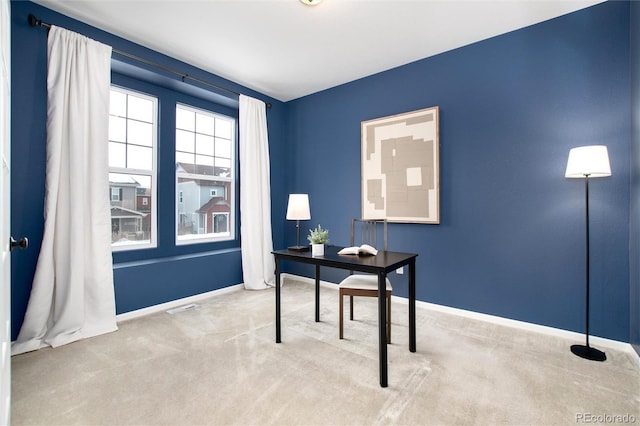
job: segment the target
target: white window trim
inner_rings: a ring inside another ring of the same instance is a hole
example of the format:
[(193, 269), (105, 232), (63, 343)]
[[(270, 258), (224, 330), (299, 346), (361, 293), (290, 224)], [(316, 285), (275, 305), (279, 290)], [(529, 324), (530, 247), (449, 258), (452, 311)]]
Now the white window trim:
[(234, 240), (236, 236), (235, 231), (236, 228), (235, 223), (229, 223), (229, 232), (219, 236), (213, 236), (209, 234), (198, 234), (178, 235), (179, 223), (179, 214), (178, 209), (179, 203), (178, 178), (184, 177), (203, 180), (229, 182), (229, 202), (233, 209), (229, 214), (229, 220), (232, 216), (236, 216), (237, 210), (235, 195), (235, 186), (237, 182), (235, 180), (237, 164), (236, 163), (236, 155), (238, 142), (236, 129), (237, 121), (235, 118), (204, 109), (193, 107), (189, 105), (181, 103), (176, 103), (176, 112), (178, 107), (195, 112), (221, 118), (232, 122), (231, 129), (231, 140), (232, 144), (231, 151), (231, 177), (224, 177), (182, 173), (175, 173), (175, 179), (176, 192), (174, 200), (175, 213), (174, 236), (176, 246), (226, 241)]
[(117, 91), (122, 93), (135, 95), (153, 102), (154, 106), (153, 111), (153, 117), (152, 136), (153, 140), (152, 153), (152, 171), (128, 168), (112, 167), (108, 168), (110, 173), (115, 173), (151, 176), (151, 186), (152, 190), (151, 199), (151, 237), (149, 243), (141, 243), (133, 242), (129, 244), (111, 246), (112, 252), (129, 251), (134, 250), (156, 248), (158, 236), (157, 221), (158, 212), (157, 205), (158, 192), (157, 181), (157, 169), (158, 137), (158, 98), (132, 89), (111, 85), (111, 90)]

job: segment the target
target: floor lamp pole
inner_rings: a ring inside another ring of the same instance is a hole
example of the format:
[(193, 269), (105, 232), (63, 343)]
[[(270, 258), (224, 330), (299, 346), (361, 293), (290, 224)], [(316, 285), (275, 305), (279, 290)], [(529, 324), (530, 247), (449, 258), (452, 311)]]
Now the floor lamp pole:
[(572, 353), (576, 355), (589, 360), (600, 361), (606, 360), (606, 354), (600, 350), (590, 347), (589, 342), (589, 326), (590, 286), (590, 254), (589, 219), (589, 175), (585, 174), (585, 195), (586, 217), (586, 345), (572, 345), (571, 348)]

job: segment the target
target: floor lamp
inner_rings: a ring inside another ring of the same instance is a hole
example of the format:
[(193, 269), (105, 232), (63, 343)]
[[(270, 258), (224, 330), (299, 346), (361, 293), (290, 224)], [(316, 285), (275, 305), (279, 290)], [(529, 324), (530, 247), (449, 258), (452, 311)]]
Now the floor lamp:
[(300, 243), (300, 231), (299, 220), (308, 220), (311, 218), (308, 194), (290, 194), (289, 197), (286, 218), (288, 220), (296, 220), (297, 236), (297, 245), (295, 246), (288, 247), (288, 250), (295, 251), (309, 251), (309, 245), (301, 246)]
[(570, 150), (565, 176), (567, 178), (584, 178), (585, 182), (586, 230), (586, 345), (571, 345), (571, 352), (578, 356), (589, 360), (600, 361), (606, 360), (606, 354), (598, 349), (592, 348), (589, 344), (589, 289), (590, 285), (589, 240), (589, 191), (588, 186), (590, 178), (611, 176), (611, 172), (607, 146), (595, 145), (597, 146), (589, 146), (577, 147)]

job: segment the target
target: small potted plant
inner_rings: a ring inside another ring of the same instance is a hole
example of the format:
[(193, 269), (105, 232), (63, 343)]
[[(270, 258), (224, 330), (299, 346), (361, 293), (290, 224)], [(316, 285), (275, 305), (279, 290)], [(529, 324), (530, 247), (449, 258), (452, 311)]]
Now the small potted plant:
[(311, 229), (307, 238), (312, 246), (312, 256), (324, 256), (324, 245), (329, 242), (327, 229), (322, 229), (320, 223), (315, 229)]

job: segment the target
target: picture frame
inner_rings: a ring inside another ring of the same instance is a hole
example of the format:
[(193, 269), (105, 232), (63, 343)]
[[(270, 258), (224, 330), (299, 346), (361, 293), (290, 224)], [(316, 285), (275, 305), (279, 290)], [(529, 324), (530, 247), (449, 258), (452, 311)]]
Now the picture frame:
[(423, 109), (361, 122), (362, 219), (385, 219), (390, 222), (440, 224), (439, 120), (439, 107), (435, 106)]

